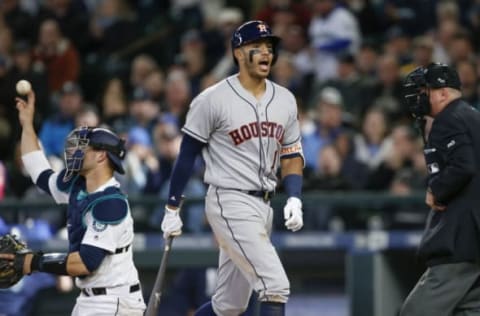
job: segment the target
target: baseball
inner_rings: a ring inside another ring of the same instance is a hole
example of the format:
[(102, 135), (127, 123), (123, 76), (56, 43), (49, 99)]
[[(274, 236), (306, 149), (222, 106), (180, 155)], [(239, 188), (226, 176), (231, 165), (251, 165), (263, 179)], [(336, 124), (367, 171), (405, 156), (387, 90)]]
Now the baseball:
[(19, 80), (16, 85), (16, 90), (19, 95), (24, 95), (28, 94), (31, 90), (31, 85), (29, 81), (25, 80)]

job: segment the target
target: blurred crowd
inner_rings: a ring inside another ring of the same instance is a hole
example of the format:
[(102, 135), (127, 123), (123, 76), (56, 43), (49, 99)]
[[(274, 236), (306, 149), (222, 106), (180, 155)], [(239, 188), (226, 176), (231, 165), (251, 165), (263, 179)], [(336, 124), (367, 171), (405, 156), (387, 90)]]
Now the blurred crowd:
[[(480, 30), (480, 0), (265, 0), (261, 1), (221, 0), (139, 0), (1, 0), (0, 5), (0, 198), (33, 198), (43, 194), (34, 187), (22, 167), (18, 145), (20, 130), (14, 103), (16, 82), (20, 79), (30, 80), (37, 95), (36, 125), (42, 145), (55, 170), (63, 167), (63, 139), (77, 125), (108, 126), (127, 140), (129, 150), (125, 160), (126, 174), (119, 178), (128, 195), (149, 194), (165, 198), (171, 169), (179, 149), (182, 127), (190, 101), (202, 90), (236, 71), (231, 54), (230, 40), (233, 30), (247, 19), (265, 20), (282, 40), (277, 60), (270, 79), (289, 88), (297, 98), (301, 123), (306, 164), (303, 190), (382, 191), (402, 196), (425, 188), (426, 170), (422, 152), (422, 138), (414, 128), (401, 98), (402, 79), (409, 71), (434, 61), (455, 65), (460, 75), (464, 97), (473, 107), (479, 107), (480, 41), (477, 35)], [(186, 192), (187, 196), (201, 198), (206, 191), (201, 178), (203, 165), (200, 159)], [(332, 210), (327, 207), (323, 213), (308, 220), (306, 228), (325, 229), (334, 224)], [(201, 211), (191, 212), (186, 226), (189, 231), (205, 230)], [(158, 225), (161, 215), (161, 206), (150, 220), (153, 226)], [(203, 205), (191, 205), (191, 209), (201, 209)]]

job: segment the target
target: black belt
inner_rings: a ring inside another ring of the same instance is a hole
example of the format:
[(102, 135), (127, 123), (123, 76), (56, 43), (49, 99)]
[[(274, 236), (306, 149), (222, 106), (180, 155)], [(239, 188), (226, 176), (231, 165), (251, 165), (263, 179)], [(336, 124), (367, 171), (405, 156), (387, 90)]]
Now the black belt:
[(246, 191), (242, 190), (242, 192), (244, 192), (248, 194), (256, 197), (260, 197), (264, 199), (264, 201), (268, 201), (275, 195), (275, 191), (268, 191), (254, 190)]
[[(106, 295), (107, 293), (107, 288), (105, 287), (98, 287), (96, 288), (90, 288), (91, 293), (95, 296), (100, 295)], [(132, 293), (140, 290), (140, 285), (138, 282), (137, 284), (130, 286), (129, 292)], [(86, 289), (81, 289), (82, 293), (87, 296), (90, 296)]]
[(115, 249), (115, 254), (121, 254), (119, 253), (127, 252), (130, 246), (130, 244), (128, 245), (127, 246)]

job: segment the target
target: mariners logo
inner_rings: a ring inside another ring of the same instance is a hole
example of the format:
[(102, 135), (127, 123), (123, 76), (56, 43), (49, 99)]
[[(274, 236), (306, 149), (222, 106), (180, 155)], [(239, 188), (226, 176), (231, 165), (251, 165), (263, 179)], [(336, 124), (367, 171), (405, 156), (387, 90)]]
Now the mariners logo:
[(103, 231), (107, 228), (107, 224), (102, 223), (97, 221), (93, 221), (93, 225), (92, 225), (94, 230), (98, 232), (102, 232)]

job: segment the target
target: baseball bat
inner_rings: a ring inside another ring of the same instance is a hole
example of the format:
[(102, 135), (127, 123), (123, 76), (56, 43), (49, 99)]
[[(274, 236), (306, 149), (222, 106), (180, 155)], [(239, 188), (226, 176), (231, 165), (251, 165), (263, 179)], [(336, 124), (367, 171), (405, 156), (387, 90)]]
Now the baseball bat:
[(158, 310), (162, 293), (162, 290), (166, 272), (167, 263), (172, 243), (174, 236), (169, 236), (165, 242), (165, 244), (160, 266), (157, 275), (151, 294), (149, 299), (145, 316), (155, 316), (158, 314)]
[[(161, 261), (159, 269), (157, 273), (156, 279), (150, 295), (145, 316), (155, 316), (158, 314), (158, 310), (162, 293), (162, 290), (166, 272), (167, 264), (168, 259), (172, 244), (174, 236), (170, 236), (166, 239), (165, 243)], [(178, 211), (180, 211), (183, 206), (184, 197), (182, 195), (182, 199), (179, 206)]]

